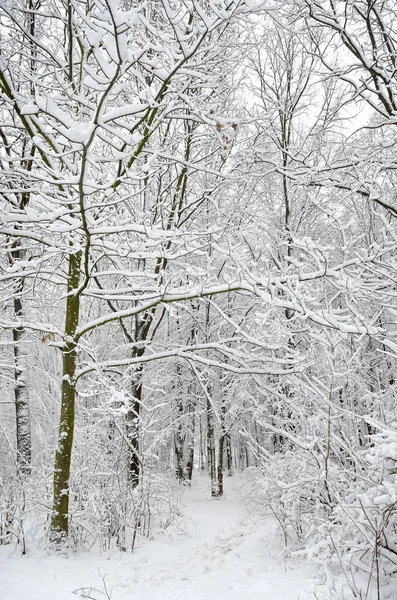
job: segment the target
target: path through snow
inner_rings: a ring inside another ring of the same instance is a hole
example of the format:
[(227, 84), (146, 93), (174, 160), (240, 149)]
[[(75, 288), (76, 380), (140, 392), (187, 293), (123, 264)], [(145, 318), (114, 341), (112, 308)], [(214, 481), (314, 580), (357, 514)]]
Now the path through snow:
[(308, 568), (294, 569), (288, 568), (283, 560), (275, 526), (245, 509), (237, 489), (233, 490), (233, 482), (229, 482), (225, 498), (202, 500), (205, 491), (202, 480), (185, 494), (183, 499), (188, 535), (171, 538), (164, 535), (137, 548), (133, 554), (114, 552), (101, 555), (94, 551), (75, 554), (66, 559), (46, 556), (43, 551), (32, 550), (25, 556), (19, 556), (19, 550), (11, 551), (10, 547), (1, 549), (0, 580), (0, 600), (78, 600), (73, 591), (79, 588), (97, 588), (91, 595), (96, 600), (104, 600), (102, 574), (105, 578), (112, 600), (298, 600), (304, 597), (303, 588), (311, 574)]

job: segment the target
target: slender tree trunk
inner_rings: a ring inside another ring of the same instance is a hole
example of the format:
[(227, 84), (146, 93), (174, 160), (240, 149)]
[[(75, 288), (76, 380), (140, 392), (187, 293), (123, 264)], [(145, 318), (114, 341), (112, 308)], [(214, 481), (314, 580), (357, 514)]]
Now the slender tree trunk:
[(218, 489), (216, 473), (216, 453), (215, 434), (213, 420), (213, 410), (209, 399), (207, 399), (207, 455), (208, 465), (211, 483), (211, 496), (217, 497), (218, 493)]
[(74, 339), (79, 320), (80, 297), (72, 293), (78, 289), (80, 277), (81, 252), (71, 255), (69, 259), (68, 282), (68, 293), (66, 305), (65, 334), (66, 341), (63, 350), (63, 372), (61, 394), (61, 408), (58, 444), (56, 451), (54, 469), (53, 509), (50, 527), (50, 543), (58, 546), (63, 544), (67, 541), (69, 528), (68, 518), (70, 491), (70, 468), (73, 442), (76, 389), (75, 375), (76, 371), (76, 343)]
[(206, 467), (205, 444), (205, 438), (203, 421), (204, 417), (203, 415), (200, 415), (199, 424), (199, 458), (200, 464), (199, 462), (199, 467), (202, 472), (204, 472)]
[(190, 484), (192, 480), (194, 462), (194, 449), (195, 427), (195, 423), (196, 419), (195, 414), (195, 405), (191, 402), (189, 403), (190, 425), (191, 429), (190, 434), (188, 439), (187, 450), (186, 471), (187, 480)]
[(227, 469), (227, 474), (229, 477), (232, 476), (233, 472), (233, 457), (232, 450), (231, 437), (229, 432), (226, 436), (226, 449)]
[[(31, 423), (30, 416), (29, 395), (26, 378), (27, 374), (27, 356), (26, 351), (23, 347), (23, 340), (25, 332), (23, 327), (13, 329), (15, 372), (15, 379), (14, 390), (16, 418), (17, 465), (21, 473), (26, 476), (30, 475), (31, 471), (31, 460), (32, 456), (31, 441)], [(14, 305), (20, 304), (19, 299), (14, 301)], [(20, 316), (19, 310), (16, 315)]]
[(182, 402), (179, 398), (177, 408), (178, 422), (176, 428), (174, 436), (174, 444), (176, 465), (175, 469), (175, 473), (177, 478), (179, 482), (183, 482), (186, 480), (185, 457), (185, 447), (186, 435), (183, 430), (183, 424), (182, 420), (183, 414), (183, 409)]
[[(132, 398), (130, 406), (126, 416), (126, 432), (128, 443), (128, 480), (131, 487), (133, 488), (137, 487), (140, 481), (141, 469), (141, 464), (139, 443), (140, 429), (140, 413), (142, 398), (142, 383), (143, 367), (141, 363), (137, 368), (134, 374), (131, 386), (131, 394)], [(134, 358), (143, 356), (144, 350), (134, 350), (133, 355)]]
[(227, 411), (225, 401), (222, 401), (221, 406), (220, 416), (221, 422), (221, 434), (219, 439), (218, 448), (217, 478), (218, 487), (218, 491), (217, 495), (220, 497), (223, 496), (224, 491), (223, 484), (223, 478), (224, 458), (225, 448), (227, 444), (228, 433), (226, 429), (226, 415)]
[(194, 456), (194, 439), (195, 417), (195, 403), (193, 399), (193, 386), (191, 381), (184, 387), (184, 373), (181, 365), (178, 361), (176, 369), (176, 382), (177, 393), (176, 410), (176, 424), (174, 438), (174, 442), (176, 465), (176, 476), (179, 482), (190, 484), (192, 479)]
[[(196, 416), (195, 383), (191, 378), (187, 386), (186, 419), (187, 427), (185, 428), (184, 449), (184, 479), (190, 486), (192, 479), (194, 463), (195, 431)], [(192, 346), (197, 338), (196, 324), (193, 324), (190, 334), (190, 342)], [(197, 311), (197, 308), (193, 302), (192, 305), (192, 309)]]
[(225, 440), (225, 436), (226, 435), (222, 434), (219, 439), (218, 452), (217, 478), (217, 496), (219, 497), (223, 496), (224, 491), (223, 484), (223, 468), (224, 458)]
[(246, 468), (250, 468), (249, 451), (247, 443), (245, 446), (245, 454), (246, 464)]
[[(31, 427), (30, 414), (29, 395), (27, 383), (27, 354), (24, 344), (25, 330), (23, 326), (19, 326), (12, 329), (14, 362), (15, 366), (14, 375), (14, 394), (16, 417), (16, 436), (17, 462), (18, 468), (21, 474), (27, 476), (31, 473), (31, 460), (32, 456), (31, 443)], [(25, 280), (21, 279), (17, 281), (13, 303), (14, 313), (16, 320), (21, 320), (23, 316), (22, 294)], [(19, 238), (13, 245), (13, 249), (9, 252), (8, 257), (10, 265), (14, 265), (16, 261), (20, 260), (23, 256), (23, 251), (21, 247), (22, 242)]]
[(175, 385), (177, 396), (175, 407), (176, 415), (176, 425), (174, 435), (174, 445), (176, 466), (174, 471), (179, 482), (183, 482), (185, 479), (184, 450), (186, 435), (184, 424), (184, 412), (185, 414), (182, 392), (182, 370), (179, 361), (176, 366), (176, 383)]
[[(12, 329), (14, 362), (15, 366), (14, 375), (14, 393), (16, 416), (17, 465), (21, 474), (26, 476), (31, 473), (31, 461), (32, 457), (31, 440), (31, 425), (29, 395), (27, 379), (27, 353), (24, 347), (25, 330), (22, 325)], [(23, 277), (18, 279), (15, 286), (13, 303), (14, 313), (16, 320), (22, 320), (23, 314), (23, 307), (22, 298), (25, 281)], [(25, 250), (23, 246), (23, 242), (21, 238), (17, 238), (12, 244), (11, 249), (8, 253), (8, 261), (11, 267), (25, 258)], [(20, 210), (24, 210), (28, 204), (31, 196), (28, 192), (21, 193), (19, 205)], [(25, 167), (27, 171), (31, 171), (33, 162), (30, 158), (26, 163)], [(34, 147), (30, 152), (32, 159), (34, 155)]]
[[(126, 417), (126, 433), (128, 444), (127, 448), (128, 458), (128, 482), (132, 488), (138, 487), (142, 473), (142, 465), (141, 454), (139, 445), (140, 433), (140, 417), (142, 402), (143, 388), (142, 384), (143, 374), (143, 363), (138, 363), (131, 382), (131, 393), (132, 399)], [(134, 359), (143, 357), (145, 353), (145, 349), (144, 342), (147, 341), (150, 328), (153, 322), (155, 314), (155, 309), (146, 313), (141, 317), (137, 316), (135, 320), (135, 333), (134, 338), (123, 328), (127, 335), (127, 339), (133, 344), (132, 357)]]
[(195, 416), (195, 406), (191, 401), (187, 401), (185, 408), (181, 398), (179, 398), (177, 405), (177, 425), (175, 433), (174, 441), (176, 464), (176, 474), (178, 481), (190, 484), (192, 478), (194, 459), (194, 438)]

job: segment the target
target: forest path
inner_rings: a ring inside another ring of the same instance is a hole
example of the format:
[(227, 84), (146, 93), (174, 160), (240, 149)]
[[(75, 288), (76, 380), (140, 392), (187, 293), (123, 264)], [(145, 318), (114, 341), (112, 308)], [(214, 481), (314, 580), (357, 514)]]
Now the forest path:
[(264, 520), (244, 506), (238, 481), (227, 479), (225, 498), (202, 500), (208, 493), (208, 482), (200, 480), (183, 495), (184, 524), (187, 534), (170, 536), (163, 535), (136, 548), (133, 554), (115, 552), (100, 555), (93, 551), (73, 555), (67, 559), (46, 556), (41, 552), (32, 550), (25, 558), (9, 552), (7, 559), (3, 550), (0, 571), (0, 600), (77, 600), (78, 596), (72, 591), (84, 587), (87, 595), (96, 600), (106, 600), (101, 576), (104, 576), (112, 600), (298, 600), (305, 597), (302, 590), (311, 573), (308, 568), (294, 569), (288, 568), (282, 556), (281, 540), (274, 524)]

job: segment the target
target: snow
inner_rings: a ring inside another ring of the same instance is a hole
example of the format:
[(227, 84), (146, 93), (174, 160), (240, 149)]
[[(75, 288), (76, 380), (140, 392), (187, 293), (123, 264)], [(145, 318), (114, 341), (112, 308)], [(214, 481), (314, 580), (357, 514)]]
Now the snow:
[(309, 567), (293, 568), (283, 557), (282, 541), (275, 524), (248, 509), (241, 494), (241, 482), (237, 479), (225, 478), (226, 496), (220, 499), (210, 499), (208, 481), (199, 478), (191, 490), (185, 492), (182, 499), (183, 518), (181, 526), (170, 535), (165, 533), (153, 540), (140, 540), (133, 553), (123, 553), (116, 550), (101, 554), (96, 550), (75, 553), (67, 558), (46, 555), (45, 550), (29, 547), (27, 555), (21, 556), (19, 548), (8, 546), (0, 547), (0, 586), (2, 600), (75, 600), (84, 594), (94, 599), (105, 598), (103, 582), (105, 581), (111, 600), (239, 600), (303, 600), (305, 584), (313, 575)]
[(39, 108), (33, 103), (29, 103), (27, 104), (21, 108), (21, 114), (24, 115), (33, 115), (38, 113), (39, 112)]

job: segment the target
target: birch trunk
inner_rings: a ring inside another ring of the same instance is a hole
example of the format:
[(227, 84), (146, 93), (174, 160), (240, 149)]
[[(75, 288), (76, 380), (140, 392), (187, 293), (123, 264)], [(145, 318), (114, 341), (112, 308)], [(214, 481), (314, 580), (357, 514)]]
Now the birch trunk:
[[(15, 367), (14, 378), (15, 382), (14, 387), (14, 392), (16, 416), (16, 433), (17, 455), (17, 465), (20, 473), (26, 476), (30, 475), (31, 471), (31, 460), (32, 456), (31, 441), (31, 422), (30, 417), (29, 394), (27, 383), (27, 357), (26, 350), (23, 346), (23, 340), (25, 332), (23, 327), (13, 328), (14, 354)], [(18, 299), (14, 304), (21, 304)]]
[(211, 497), (218, 497), (218, 489), (216, 469), (216, 452), (215, 433), (213, 421), (213, 410), (209, 399), (207, 399), (207, 456), (211, 485)]
[[(31, 473), (31, 460), (32, 456), (31, 443), (31, 424), (30, 415), (29, 394), (27, 382), (27, 353), (24, 344), (25, 330), (23, 326), (19, 326), (12, 329), (14, 362), (15, 366), (14, 375), (14, 394), (16, 417), (16, 434), (17, 464), (19, 471), (22, 475), (27, 476)], [(19, 279), (16, 285), (13, 303), (14, 313), (16, 320), (21, 320), (23, 315), (22, 295), (24, 283), (24, 279)], [(8, 256), (9, 263), (12, 265), (23, 257), (23, 250), (21, 247), (21, 240), (15, 240), (16, 247), (11, 250)]]

